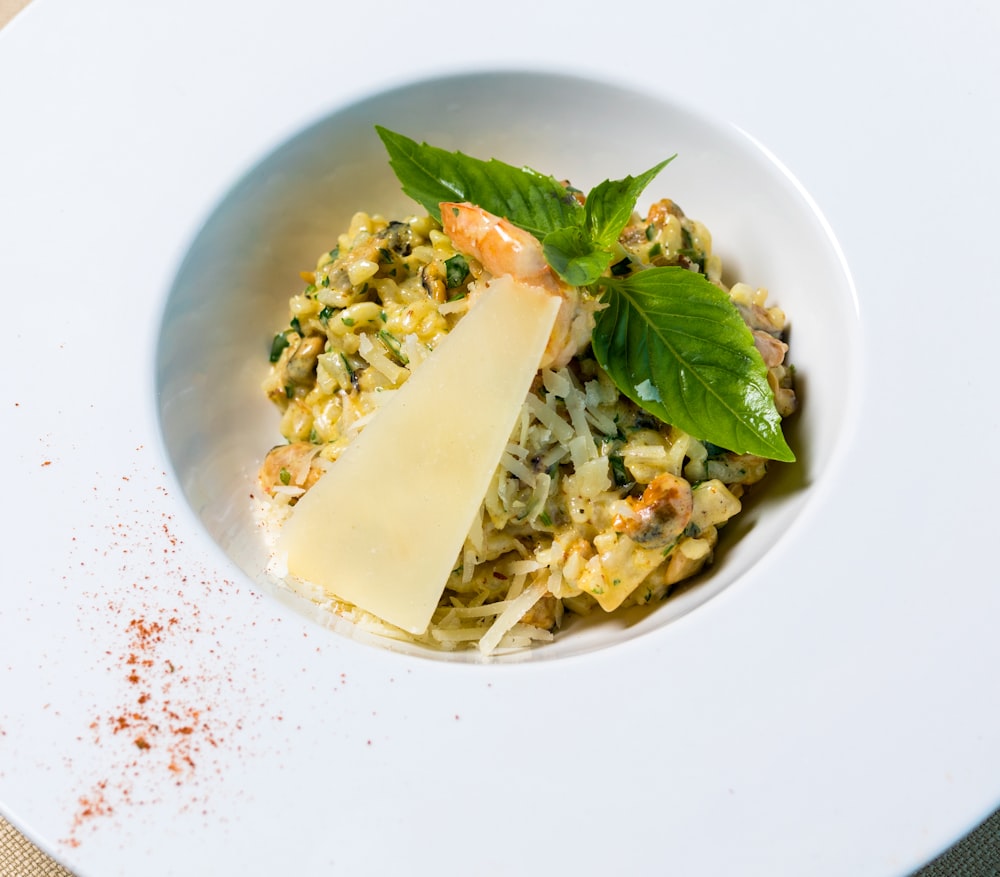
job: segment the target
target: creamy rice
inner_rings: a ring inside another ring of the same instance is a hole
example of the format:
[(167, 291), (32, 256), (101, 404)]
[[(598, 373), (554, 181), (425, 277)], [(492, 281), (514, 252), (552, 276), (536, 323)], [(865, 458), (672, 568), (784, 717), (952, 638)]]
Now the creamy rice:
[[(303, 583), (292, 583), (340, 613), (384, 635), (446, 649), (477, 647), (486, 652), (519, 648), (551, 639), (568, 613), (608, 612), (662, 600), (711, 563), (722, 527), (739, 512), (745, 491), (765, 476), (769, 462), (760, 457), (734, 454), (700, 441), (651, 417), (618, 391), (584, 344), (567, 366), (538, 373), (427, 631), (416, 638)], [(314, 269), (303, 273), (304, 288), (289, 299), (289, 325), (275, 336), (264, 390), (281, 412), (280, 431), (286, 442), (269, 451), (259, 472), (271, 519), (279, 521), (467, 312), (487, 275), (477, 262), (458, 253), (435, 219), (423, 215), (396, 222), (359, 212)], [(679, 265), (698, 271), (723, 289), (721, 264), (706, 228), (665, 199), (627, 226), (620, 240), (633, 257), (648, 265)], [(738, 283), (727, 291), (752, 331), (765, 361), (779, 413), (787, 417), (796, 407), (791, 370), (785, 362), (785, 314), (767, 304), (767, 291)], [(584, 292), (580, 307), (592, 314), (599, 304)]]

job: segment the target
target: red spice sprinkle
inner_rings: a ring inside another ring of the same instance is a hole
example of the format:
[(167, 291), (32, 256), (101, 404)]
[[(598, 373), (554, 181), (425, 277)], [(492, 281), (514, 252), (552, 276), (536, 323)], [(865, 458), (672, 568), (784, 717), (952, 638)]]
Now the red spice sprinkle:
[(106, 801), (105, 792), (107, 785), (107, 780), (97, 783), (94, 790), (88, 795), (83, 795), (78, 798), (79, 808), (74, 817), (70, 835), (66, 842), (70, 847), (78, 847), (80, 842), (76, 835), (76, 833), (86, 820), (99, 816), (108, 816), (114, 812), (113, 807)]
[[(149, 508), (149, 490), (168, 495), (162, 486), (151, 487), (145, 474), (134, 472), (115, 482), (101, 476), (87, 500), (99, 509), (90, 529), (106, 528), (99, 539), (80, 540), (96, 555), (105, 576), (94, 589), (80, 589), (79, 623), (93, 625), (94, 614), (108, 626), (108, 648), (103, 650), (104, 668), (122, 681), (118, 696), (111, 703), (94, 707), (97, 714), (88, 725), (94, 742), (100, 749), (101, 773), (78, 798), (66, 843), (73, 848), (80, 845), (82, 830), (126, 805), (139, 806), (163, 799), (166, 777), (172, 787), (188, 786), (182, 797), (185, 808), (199, 801), (197, 779), (203, 772), (224, 770), (211, 754), (224, 746), (241, 747), (235, 733), (254, 728), (266, 714), (261, 704), (250, 716), (229, 717), (233, 697), (241, 693), (236, 669), (226, 665), (228, 650), (210, 644), (220, 634), (199, 618), (204, 594), (220, 592), (230, 597), (242, 596), (235, 582), (217, 579), (213, 570), (197, 574), (197, 554), (190, 553), (174, 531), (172, 514)], [(65, 580), (84, 581), (92, 572), (86, 559)], [(215, 699), (224, 699), (230, 706), (216, 715), (212, 706)], [(179, 653), (184, 655), (185, 666), (174, 662)], [(108, 484), (114, 484), (112, 497), (106, 496)], [(73, 535), (74, 550), (83, 551)]]

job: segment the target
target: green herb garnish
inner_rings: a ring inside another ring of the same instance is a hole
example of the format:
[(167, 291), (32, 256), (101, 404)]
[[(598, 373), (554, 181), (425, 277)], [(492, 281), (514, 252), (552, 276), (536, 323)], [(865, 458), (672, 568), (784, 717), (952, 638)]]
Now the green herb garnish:
[(633, 262), (618, 242), (641, 194), (672, 157), (637, 175), (595, 185), (581, 206), (572, 191), (552, 177), (525, 167), (518, 168), (495, 159), (485, 161), (418, 142), (376, 125), (403, 190), (439, 221), (441, 202), (469, 202), (528, 231), (540, 241), (547, 262), (568, 286), (590, 287), (601, 295), (606, 308), (599, 312), (592, 338), (593, 353), (620, 391), (649, 413), (697, 438), (741, 454), (746, 453), (788, 462), (795, 459), (784, 438), (765, 367), (750, 331), (727, 294), (700, 274), (680, 266), (644, 267)]
[(379, 337), (394, 356), (404, 366), (409, 365), (409, 360), (403, 351), (399, 340), (389, 332), (383, 329), (378, 332)]
[(283, 351), (290, 345), (286, 332), (282, 332), (277, 334), (273, 337), (270, 349), (269, 360), (272, 363), (276, 363), (280, 358)]
[(611, 453), (608, 457), (613, 478), (616, 487), (621, 487), (632, 484), (634, 480), (624, 463), (624, 459), (621, 454), (615, 453)]
[(444, 261), (446, 274), (445, 279), (447, 289), (453, 289), (460, 286), (469, 275), (469, 269), (467, 261), (460, 253)]

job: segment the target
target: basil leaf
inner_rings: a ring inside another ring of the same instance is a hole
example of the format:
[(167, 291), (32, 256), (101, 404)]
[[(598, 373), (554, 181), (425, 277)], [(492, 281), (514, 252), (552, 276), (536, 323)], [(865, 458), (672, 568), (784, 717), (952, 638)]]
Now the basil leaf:
[(584, 286), (594, 284), (608, 268), (614, 256), (610, 250), (596, 246), (583, 229), (578, 227), (558, 229), (546, 235), (542, 241), (543, 253), (550, 267), (570, 286)]
[(503, 217), (541, 240), (547, 234), (558, 229), (580, 225), (584, 209), (568, 190), (555, 179), (528, 168), (517, 168), (495, 159), (485, 161), (418, 142), (380, 126), (375, 128), (390, 156), (390, 163), (406, 194), (421, 205), (440, 222), (440, 202), (470, 202), (497, 216)]
[(630, 220), (637, 200), (648, 185), (657, 175), (675, 156), (671, 156), (637, 177), (628, 176), (622, 180), (613, 181), (607, 180), (597, 185), (587, 196), (585, 206), (585, 226), (594, 242), (606, 248), (613, 247), (623, 230)]
[(602, 278), (607, 307), (598, 313), (592, 343), (594, 355), (622, 393), (655, 416), (698, 438), (737, 453), (749, 453), (776, 460), (791, 461), (795, 459), (782, 434), (781, 423), (767, 379), (767, 371), (750, 332), (726, 293), (699, 274), (678, 266), (644, 269), (625, 278)]

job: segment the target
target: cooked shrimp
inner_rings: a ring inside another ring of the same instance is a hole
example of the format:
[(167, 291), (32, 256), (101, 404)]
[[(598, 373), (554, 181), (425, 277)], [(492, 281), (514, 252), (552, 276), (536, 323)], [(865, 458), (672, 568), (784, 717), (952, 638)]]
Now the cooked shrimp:
[(546, 261), (539, 241), (531, 234), (475, 205), (464, 203), (445, 202), (440, 205), (443, 230), (457, 250), (477, 260), (490, 275), (497, 276), (509, 275), (521, 283), (542, 288), (562, 298), (562, 303), (540, 367), (557, 369), (566, 365), (590, 339), (593, 326), (593, 311), (582, 306), (579, 291), (561, 281)]
[(539, 241), (532, 235), (509, 222), (474, 205), (466, 203), (445, 202), (440, 205), (443, 229), (457, 249), (479, 261), (488, 272), (494, 276), (509, 275), (523, 283), (541, 287), (553, 292), (561, 293), (564, 287), (545, 260)]
[(682, 535), (690, 520), (693, 509), (693, 498), (690, 485), (686, 480), (670, 473), (662, 473), (652, 480), (638, 499), (627, 498), (632, 514), (628, 516), (617, 515), (612, 528), (648, 548), (662, 548), (668, 546)]
[(289, 444), (276, 446), (269, 451), (265, 458), (258, 475), (261, 484), (269, 494), (273, 495), (278, 485), (296, 487), (305, 490), (309, 489), (325, 471), (322, 463), (317, 458), (322, 447), (308, 442), (294, 442)]

